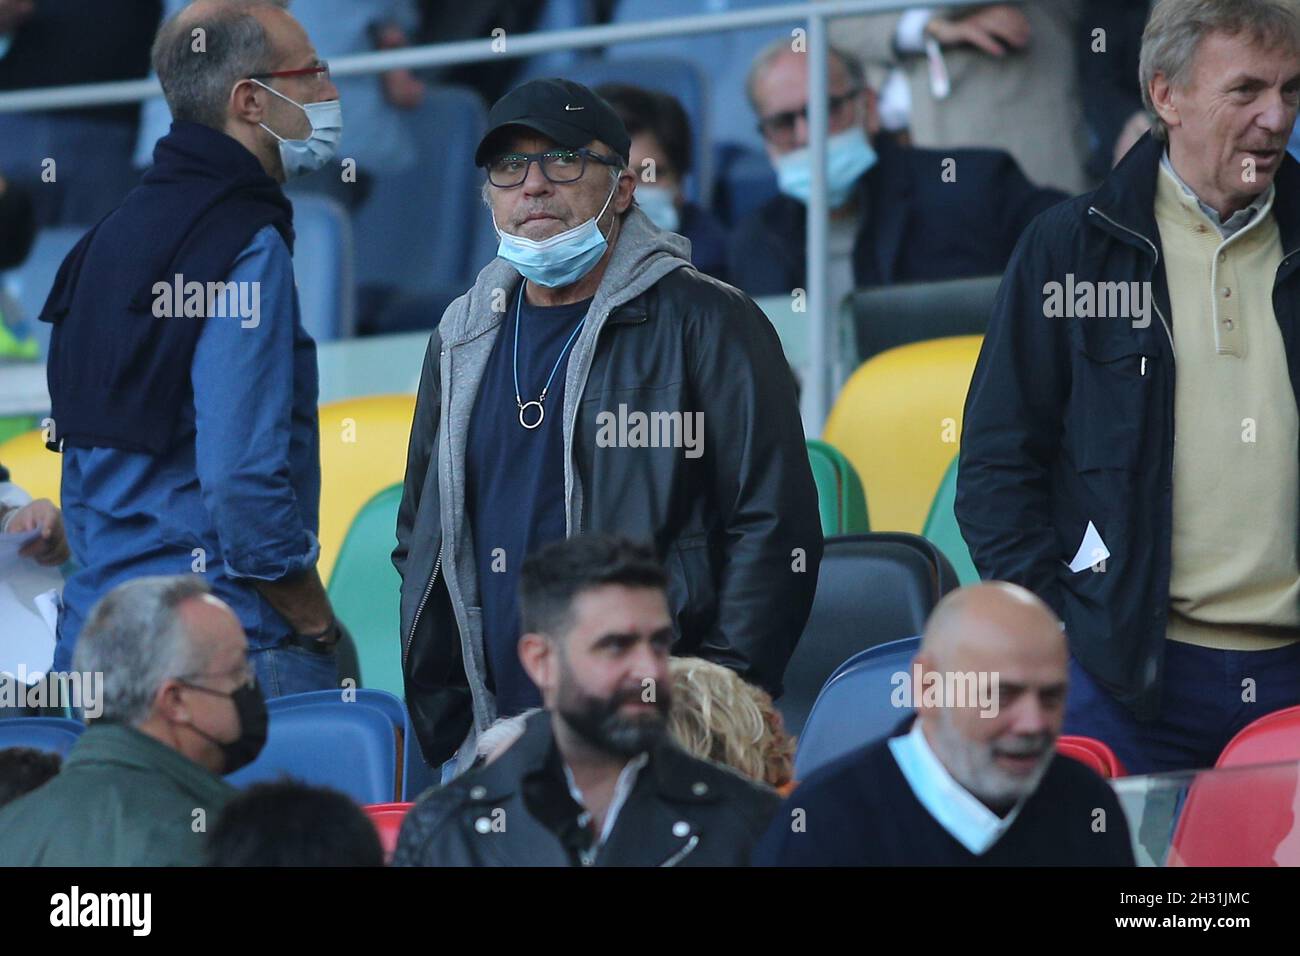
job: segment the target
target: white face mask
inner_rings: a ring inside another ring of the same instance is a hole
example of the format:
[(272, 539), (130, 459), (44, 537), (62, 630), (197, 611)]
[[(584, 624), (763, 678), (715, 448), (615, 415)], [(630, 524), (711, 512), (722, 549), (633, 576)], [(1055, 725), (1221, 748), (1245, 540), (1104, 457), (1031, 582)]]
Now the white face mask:
[(635, 195), (638, 205), (658, 228), (671, 232), (677, 232), (680, 224), (680, 215), (675, 201), (676, 193), (668, 187), (643, 184), (638, 186)]
[(537, 284), (551, 288), (567, 286), (579, 280), (595, 266), (607, 250), (607, 240), (597, 224), (618, 188), (618, 180), (616, 176), (610, 192), (599, 213), (577, 226), (542, 240), (536, 240), (502, 231), (496, 224), (493, 214), (493, 224), (499, 236), (498, 256), (510, 263), (524, 276)]
[(312, 131), (306, 140), (291, 140), (282, 137), (264, 123), (259, 125), (278, 140), (281, 160), (286, 178), (290, 179), (321, 169), (335, 157), (343, 128), (341, 104), (338, 99), (307, 104), (300, 104), (254, 78), (252, 81), (277, 96), (303, 110), (311, 125)]

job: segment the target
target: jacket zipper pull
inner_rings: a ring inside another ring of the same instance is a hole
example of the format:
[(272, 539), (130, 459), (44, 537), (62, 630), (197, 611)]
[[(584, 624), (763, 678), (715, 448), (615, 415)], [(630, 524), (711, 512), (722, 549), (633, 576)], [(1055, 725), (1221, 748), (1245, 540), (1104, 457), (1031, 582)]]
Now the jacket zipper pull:
[(1147, 357), (1142, 355), (1140, 365), (1140, 375), (1145, 376), (1147, 361)]

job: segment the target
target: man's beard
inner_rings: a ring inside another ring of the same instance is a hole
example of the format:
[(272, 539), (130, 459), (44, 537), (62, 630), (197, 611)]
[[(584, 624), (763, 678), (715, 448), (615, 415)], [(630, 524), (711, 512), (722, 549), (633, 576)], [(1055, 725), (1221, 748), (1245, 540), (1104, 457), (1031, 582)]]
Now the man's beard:
[(621, 715), (618, 708), (630, 701), (641, 701), (643, 691), (639, 688), (619, 691), (611, 698), (592, 697), (581, 690), (566, 667), (562, 676), (555, 710), (573, 731), (595, 749), (620, 757), (632, 757), (651, 749), (663, 739), (666, 733), (669, 701), (667, 687), (656, 686), (655, 710), (633, 717)]
[[(975, 743), (962, 738), (948, 709), (940, 709), (936, 721), (938, 754), (953, 778), (979, 800), (997, 811), (1005, 810), (1034, 792), (1045, 774), (1053, 757), (1053, 739), (1048, 733), (1031, 737), (1008, 736), (984, 743)], [(996, 765), (996, 754), (1000, 752), (1015, 754), (1042, 753), (1041, 762), (1029, 773), (1020, 777)]]

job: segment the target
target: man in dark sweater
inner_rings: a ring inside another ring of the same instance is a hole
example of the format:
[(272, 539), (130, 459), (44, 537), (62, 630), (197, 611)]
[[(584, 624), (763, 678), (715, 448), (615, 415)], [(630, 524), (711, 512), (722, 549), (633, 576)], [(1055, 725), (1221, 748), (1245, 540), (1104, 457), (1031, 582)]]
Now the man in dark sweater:
[(1068, 656), (1062, 624), (1038, 598), (1019, 586), (996, 582), (963, 588), (944, 599), (931, 616), (911, 672), (894, 681), (901, 706), (915, 705), (918, 716), (904, 720), (893, 734), (820, 769), (794, 792), (756, 849), (754, 862), (759, 865), (1134, 865), (1126, 820), (1112, 790), (1090, 770), (1053, 752), (1064, 714)]

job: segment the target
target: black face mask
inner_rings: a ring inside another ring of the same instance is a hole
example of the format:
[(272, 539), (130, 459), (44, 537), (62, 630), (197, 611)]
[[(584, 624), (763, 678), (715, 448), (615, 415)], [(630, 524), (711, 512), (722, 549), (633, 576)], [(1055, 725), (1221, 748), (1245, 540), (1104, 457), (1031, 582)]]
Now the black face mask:
[(224, 756), (222, 775), (227, 775), (251, 763), (261, 752), (265, 744), (268, 726), (268, 716), (265, 700), (255, 679), (252, 683), (243, 685), (229, 694), (186, 682), (186, 686), (199, 691), (230, 698), (234, 704), (240, 725), (240, 736), (231, 742), (219, 741), (191, 724), (193, 730), (220, 748)]

